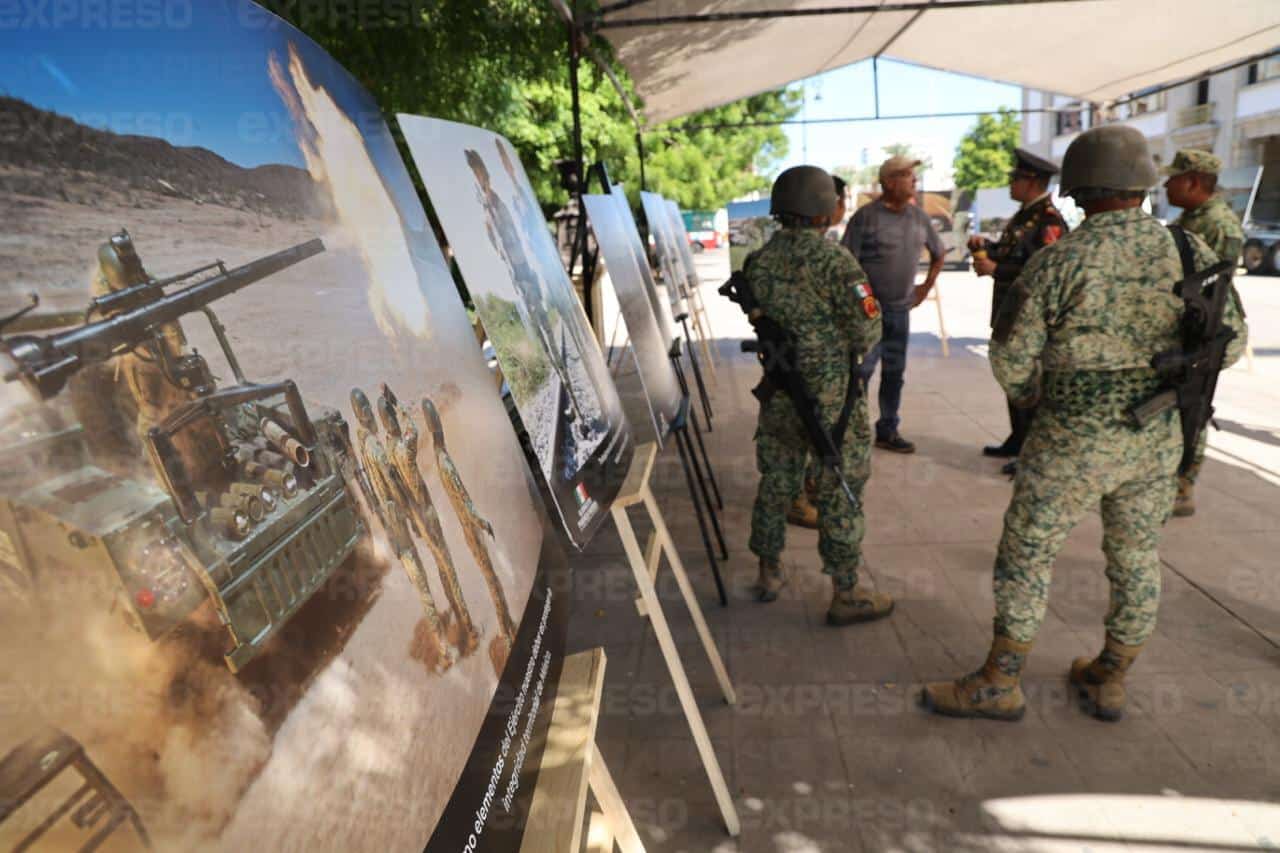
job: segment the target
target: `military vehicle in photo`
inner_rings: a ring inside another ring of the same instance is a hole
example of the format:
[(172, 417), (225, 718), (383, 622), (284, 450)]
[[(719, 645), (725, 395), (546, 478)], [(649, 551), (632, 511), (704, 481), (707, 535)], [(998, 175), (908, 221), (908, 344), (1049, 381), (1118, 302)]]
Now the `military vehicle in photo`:
[[(305, 404), (293, 380), (259, 384), (246, 379), (211, 304), (325, 250), (318, 238), (231, 269), (220, 261), (162, 280), (147, 275), (126, 231), (101, 246), (92, 300), (83, 315), (34, 313), (37, 302), (0, 321), (0, 393), (24, 399), (0, 410), (0, 595), (29, 596), (36, 606), (58, 606), (60, 591), (88, 590), (153, 640), (166, 636), (209, 602), (229, 635), (224, 660), (233, 672), (241, 670), (350, 555), (364, 532), (348, 480), (353, 467), (347, 424), (336, 410)], [(188, 346), (179, 319), (196, 311), (206, 315), (235, 383), (219, 387), (204, 357)]]

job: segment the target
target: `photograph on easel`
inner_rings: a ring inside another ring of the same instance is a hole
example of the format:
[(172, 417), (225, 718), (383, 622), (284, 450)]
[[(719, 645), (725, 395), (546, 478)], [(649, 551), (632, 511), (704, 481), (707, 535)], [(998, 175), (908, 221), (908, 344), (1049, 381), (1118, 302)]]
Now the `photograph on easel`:
[(650, 238), (653, 242), (657, 261), (674, 315), (687, 314), (690, 310), (687, 299), (686, 276), (669, 218), (665, 199), (660, 195), (650, 192), (641, 192), (641, 202)]
[(495, 133), (468, 125), (417, 116), (398, 115), (399, 123), (497, 360), (529, 441), (528, 445), (573, 545), (583, 548), (603, 520), (633, 448), (630, 430), (605, 360), (563, 264), (525, 172), (509, 142)]
[[(121, 27), (107, 40), (90, 27), (0, 29), (0, 124), (0, 213), (7, 225), (0, 279), (0, 596), (0, 692), (13, 699), (0, 707), (0, 847), (74, 849), (107, 841), (112, 849), (421, 849), (445, 821), (471, 826), (484, 790), (459, 780), (490, 777), (513, 695), (560, 652), (562, 619), (548, 610), (550, 575), (568, 570), (435, 235), (374, 98), (313, 41), (248, 0), (193, 5), (185, 28)], [(530, 746), (506, 767), (535, 774), (546, 717), (531, 700), (518, 722)], [(526, 797), (514, 769), (500, 779), (510, 814), (490, 837), (518, 839)]]
[(605, 262), (607, 272), (614, 289), (636, 363), (655, 437), (661, 446), (679, 412), (681, 400), (681, 392), (669, 359), (669, 341), (665, 343), (652, 309), (645, 280), (650, 274), (647, 263), (641, 266), (631, 247), (618, 197), (611, 193), (582, 196), (590, 225)]
[(672, 304), (666, 285), (656, 282), (629, 202), (621, 184), (614, 184), (611, 188), (611, 194), (617, 203), (625, 239), (636, 266), (642, 271), (642, 281), (653, 312), (657, 320), (664, 344), (669, 348), (679, 335), (672, 310)]

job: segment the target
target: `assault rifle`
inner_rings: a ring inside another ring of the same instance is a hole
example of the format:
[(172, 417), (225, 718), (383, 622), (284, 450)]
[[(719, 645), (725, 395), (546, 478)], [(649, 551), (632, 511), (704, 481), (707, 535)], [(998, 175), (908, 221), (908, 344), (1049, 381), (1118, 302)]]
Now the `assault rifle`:
[[(1223, 261), (1198, 272), (1192, 270), (1188, 249), (1183, 251), (1184, 279), (1174, 286), (1174, 293), (1184, 300), (1185, 306), (1180, 326), (1181, 347), (1159, 353), (1152, 358), (1152, 366), (1163, 381), (1164, 387), (1151, 398), (1131, 407), (1128, 415), (1139, 429), (1156, 417), (1176, 407), (1180, 414), (1183, 450), (1178, 472), (1184, 475), (1193, 461), (1199, 434), (1211, 420), (1214, 412), (1212, 404), (1220, 372), (1223, 368), (1228, 345), (1237, 335), (1223, 324), (1226, 301), (1230, 294), (1234, 260)], [(1179, 249), (1183, 249), (1184, 236), (1179, 242)]]
[[(90, 313), (100, 313), (105, 306), (119, 310), (110, 316), (49, 335), (13, 334), (0, 341), (0, 376), (5, 382), (22, 381), (38, 399), (51, 399), (61, 390), (70, 377), (86, 366), (107, 361), (156, 338), (162, 326), (194, 311), (204, 310), (212, 303), (325, 250), (322, 240), (313, 239), (169, 293), (163, 291), (166, 286), (195, 274), (186, 273), (171, 280), (144, 283), (118, 292), (96, 300)], [(201, 269), (222, 268), (219, 262)], [(21, 317), (21, 312), (6, 319), (14, 321)], [(23, 312), (29, 311), (39, 300), (34, 300)]]
[(719, 293), (738, 305), (745, 312), (758, 340), (741, 342), (742, 351), (755, 353), (764, 370), (764, 377), (751, 393), (765, 404), (779, 391), (785, 392), (791, 400), (813, 448), (823, 463), (836, 477), (842, 492), (855, 510), (861, 505), (845, 478), (840, 465), (840, 449), (853, 404), (860, 392), (856, 365), (851, 363), (849, 384), (844, 407), (833, 430), (829, 431), (823, 426), (818, 402), (797, 367), (795, 336), (762, 310), (743, 271), (736, 271), (726, 283), (719, 288)]

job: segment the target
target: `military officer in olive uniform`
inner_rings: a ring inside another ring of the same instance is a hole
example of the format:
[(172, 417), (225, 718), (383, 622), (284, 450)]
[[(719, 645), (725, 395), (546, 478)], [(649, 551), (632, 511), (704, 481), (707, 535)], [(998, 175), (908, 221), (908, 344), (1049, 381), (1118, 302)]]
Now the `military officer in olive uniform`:
[[(1074, 660), (1068, 677), (1088, 712), (1103, 720), (1119, 720), (1125, 705), (1124, 676), (1154, 630), (1162, 580), (1156, 542), (1172, 507), (1182, 443), (1179, 414), (1171, 409), (1139, 429), (1129, 423), (1128, 408), (1151, 397), (1162, 384), (1150, 365), (1155, 354), (1178, 347), (1184, 303), (1173, 289), (1184, 276), (1179, 250), (1170, 231), (1140, 208), (1147, 191), (1157, 182), (1156, 168), (1141, 132), (1123, 125), (1108, 125), (1083, 132), (1068, 147), (1062, 167), (1062, 190), (1086, 210), (1086, 221), (1071, 234), (1035, 255), (1018, 278), (996, 321), (990, 356), (995, 376), (1014, 402), (1042, 401), (1022, 453), (994, 567), (994, 638), (984, 666), (957, 681), (928, 684), (920, 697), (927, 708), (949, 716), (1020, 720), (1026, 708), (1020, 683), (1025, 661), (1045, 615), (1054, 559), (1072, 529), (1085, 514), (1100, 509), (1110, 595), (1104, 648), (1096, 658)], [(1228, 299), (1224, 323), (1236, 333), (1225, 360), (1230, 364), (1243, 352), (1247, 331), (1236, 298)], [(1216, 256), (1197, 236), (1188, 234), (1197, 270), (1216, 263)]]
[[(796, 367), (820, 405), (820, 418), (829, 431), (838, 420), (849, 392), (851, 371), (881, 336), (880, 308), (857, 261), (849, 251), (822, 237), (838, 201), (830, 175), (815, 166), (799, 166), (784, 171), (773, 184), (770, 210), (782, 226), (763, 247), (748, 256), (742, 269), (763, 312), (790, 332), (796, 340)], [(786, 515), (801, 489), (811, 444), (790, 397), (780, 390), (762, 405), (755, 437), (760, 482), (753, 510), (749, 548), (759, 557), (758, 599), (773, 602), (786, 582), (780, 562), (785, 540)], [(888, 595), (871, 591), (856, 582), (865, 522), (861, 509), (853, 507), (840, 490), (834, 473), (823, 467), (815, 496), (823, 571), (833, 579), (833, 599), (826, 618), (830, 625), (844, 625), (881, 618), (890, 614), (894, 603)], [(842, 471), (855, 494), (860, 496), (870, 473), (871, 433), (866, 398), (859, 394), (853, 405), (841, 448)]]
[[(1240, 221), (1225, 200), (1215, 191), (1222, 164), (1220, 159), (1208, 152), (1192, 149), (1182, 149), (1177, 152), (1171, 164), (1162, 171), (1169, 176), (1164, 186), (1170, 203), (1184, 209), (1176, 224), (1202, 238), (1221, 260), (1238, 261), (1243, 246), (1244, 236)], [(1201, 431), (1192, 467), (1181, 477), (1173, 511), (1174, 516), (1189, 516), (1195, 513), (1195, 485), (1205, 454), (1208, 431)]]
[[(1053, 204), (1049, 186), (1050, 180), (1058, 171), (1057, 165), (1022, 148), (1015, 150), (1015, 167), (1009, 174), (1009, 192), (1012, 199), (1021, 203), (1021, 208), (1008, 222), (999, 240), (994, 242), (975, 236), (969, 240), (975, 274), (993, 277), (991, 320), (993, 327), (1001, 303), (1012, 288), (1014, 282), (1034, 253), (1055, 242), (1068, 231), (1064, 218)], [(1001, 444), (984, 447), (983, 455), (1007, 458), (1017, 458), (1034, 416), (1034, 408), (1019, 409), (1007, 401), (1011, 432)], [(1005, 466), (1005, 473), (1014, 474), (1016, 462)]]

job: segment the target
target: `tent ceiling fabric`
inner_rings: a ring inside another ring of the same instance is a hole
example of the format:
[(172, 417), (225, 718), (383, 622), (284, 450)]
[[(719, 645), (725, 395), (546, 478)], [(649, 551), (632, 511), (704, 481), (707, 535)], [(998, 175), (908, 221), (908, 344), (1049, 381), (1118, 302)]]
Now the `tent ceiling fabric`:
[[(605, 15), (603, 30), (636, 83), (648, 122), (656, 123), (729, 102), (876, 55), (1096, 101), (1113, 100), (1140, 89), (1170, 82), (1280, 46), (1280, 0), (1049, 0), (977, 7), (968, 1), (939, 0), (925, 10), (876, 11), (779, 18), (612, 27), (608, 23), (657, 17), (878, 5), (872, 0), (647, 0)], [(911, 5), (901, 0), (884, 0), (891, 6)]]

